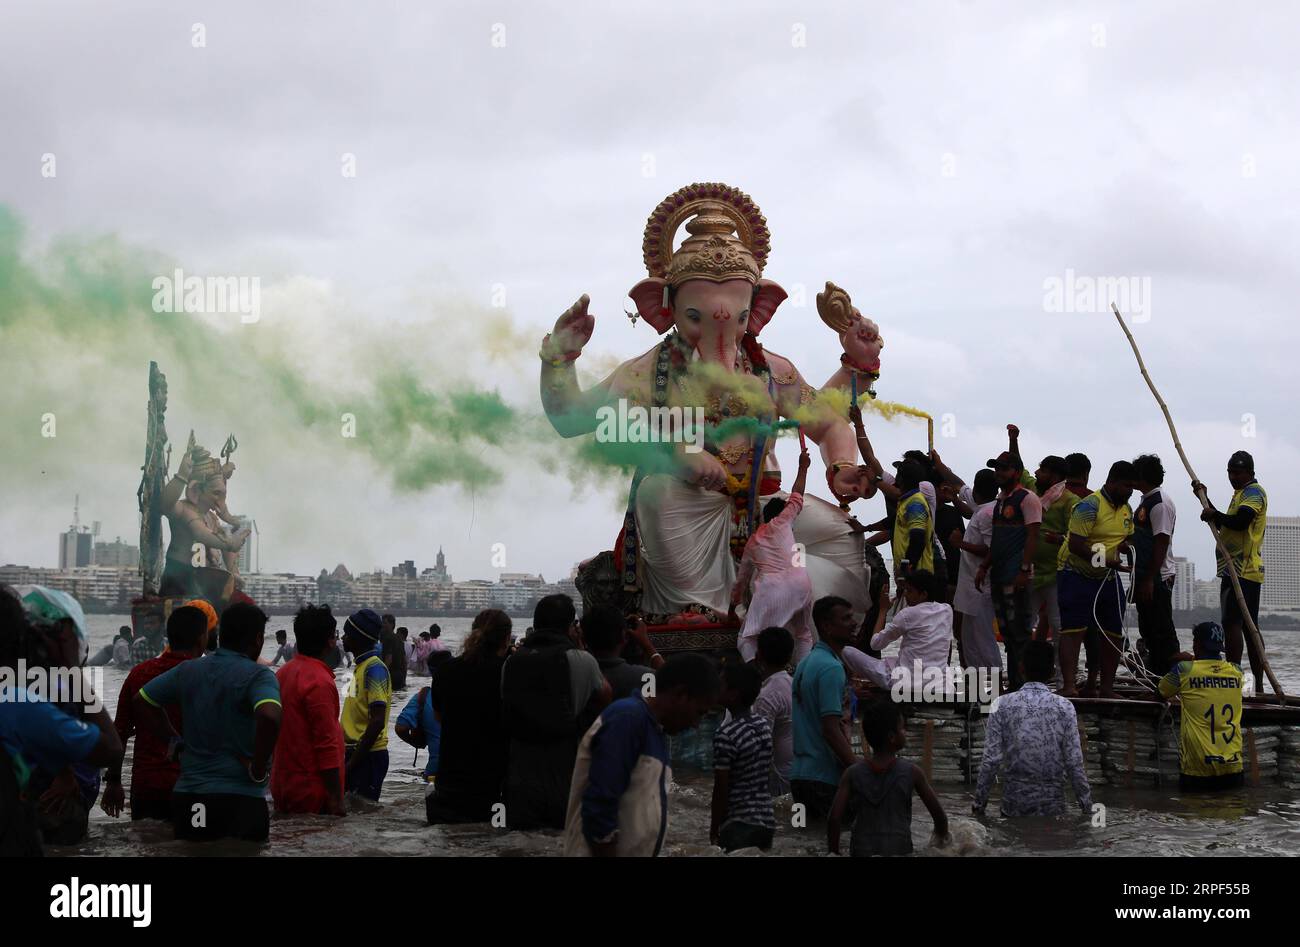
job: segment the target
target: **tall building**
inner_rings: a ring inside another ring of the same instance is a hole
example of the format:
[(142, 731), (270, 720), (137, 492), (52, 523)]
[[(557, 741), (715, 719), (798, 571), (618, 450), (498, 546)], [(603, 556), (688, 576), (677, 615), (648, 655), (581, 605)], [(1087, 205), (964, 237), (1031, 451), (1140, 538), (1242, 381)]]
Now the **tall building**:
[(64, 570), (91, 565), (94, 536), (90, 530), (80, 525), (79, 512), (79, 494), (74, 498), (74, 516), (73, 523), (66, 532), (59, 534), (59, 569)]
[(73, 527), (59, 536), (59, 569), (64, 570), (91, 565), (93, 546), (93, 538), (88, 528)]
[(1261, 610), (1274, 611), (1300, 611), (1300, 516), (1275, 516), (1269, 515), (1262, 545), (1262, 556), (1265, 576), (1260, 601)]
[(405, 577), (411, 579), (417, 578), (417, 571), (414, 561), (409, 559), (391, 568), (391, 575), (394, 577)]
[[(257, 538), (255, 534), (251, 533), (245, 541), (238, 554), (238, 570), (241, 575), (248, 575), (254, 572), (255, 566), (255, 558), (254, 554)], [(241, 528), (253, 529), (254, 524), (252, 518), (247, 516), (236, 516), (235, 518), (239, 523)]]
[(425, 569), (423, 575), (429, 577), (435, 582), (440, 584), (451, 583), (451, 578), (448, 573), (444, 554), (440, 545), (436, 558), (436, 563), (434, 569)]
[(92, 565), (120, 568), (136, 568), (139, 564), (139, 548), (134, 545), (123, 543), (118, 536), (112, 543), (96, 543), (92, 550)]
[(1183, 557), (1171, 556), (1176, 572), (1172, 606), (1175, 611), (1187, 611), (1193, 609), (1196, 605), (1196, 583), (1194, 562)]

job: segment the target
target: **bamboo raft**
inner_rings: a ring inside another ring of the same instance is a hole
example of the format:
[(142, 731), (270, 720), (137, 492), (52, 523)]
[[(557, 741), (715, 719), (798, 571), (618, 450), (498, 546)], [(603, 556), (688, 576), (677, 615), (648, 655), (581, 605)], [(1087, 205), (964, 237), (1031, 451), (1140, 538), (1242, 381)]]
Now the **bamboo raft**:
[[(1092, 785), (1114, 785), (1126, 788), (1157, 788), (1177, 784), (1179, 773), (1179, 706), (1162, 702), (1147, 692), (1121, 698), (1074, 698), (1085, 769)], [(904, 704), (909, 745), (904, 754), (938, 784), (974, 785), (982, 761), (986, 716), (976, 704)], [(1245, 780), (1248, 786), (1277, 785), (1300, 790), (1300, 701), (1289, 697), (1286, 705), (1276, 704), (1276, 698), (1243, 697), (1242, 727)], [(852, 735), (855, 752), (862, 750), (860, 730)]]

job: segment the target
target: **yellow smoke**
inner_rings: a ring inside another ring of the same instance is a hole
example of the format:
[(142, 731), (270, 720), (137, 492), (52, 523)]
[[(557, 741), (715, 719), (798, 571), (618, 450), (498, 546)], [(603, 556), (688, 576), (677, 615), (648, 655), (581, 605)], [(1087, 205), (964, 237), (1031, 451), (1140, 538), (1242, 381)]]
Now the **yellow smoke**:
[(774, 408), (766, 386), (758, 376), (728, 371), (721, 366), (702, 361), (692, 362), (681, 384), (683, 393), (688, 403), (707, 407), (714, 398), (723, 399), (735, 398), (743, 403), (745, 413), (756, 415), (770, 413)]
[(887, 420), (892, 420), (900, 415), (932, 420), (931, 415), (921, 409), (900, 403), (868, 399), (864, 400), (859, 399), (860, 406), (879, 414)]
[[(835, 418), (847, 418), (851, 402), (851, 395), (847, 390), (840, 388), (830, 388), (818, 392), (813, 402), (800, 408), (794, 418), (805, 424), (811, 424), (826, 420), (828, 414)], [(932, 415), (918, 408), (900, 403), (859, 396), (858, 404), (864, 413), (873, 413), (891, 421), (901, 416), (920, 418), (932, 423)]]

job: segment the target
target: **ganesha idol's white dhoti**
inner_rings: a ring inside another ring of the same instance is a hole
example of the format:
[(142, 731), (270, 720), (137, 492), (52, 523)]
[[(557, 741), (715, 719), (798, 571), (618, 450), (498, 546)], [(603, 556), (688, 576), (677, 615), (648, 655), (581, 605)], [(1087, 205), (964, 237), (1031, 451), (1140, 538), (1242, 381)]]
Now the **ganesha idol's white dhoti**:
[[(733, 501), (726, 495), (695, 486), (668, 475), (658, 474), (645, 477), (638, 486), (635, 507), (642, 566), (642, 609), (648, 613), (676, 613), (693, 604), (701, 604), (721, 614), (727, 613), (736, 573), (729, 546), (733, 532)], [(862, 621), (869, 607), (868, 583), (869, 571), (863, 559), (863, 537), (848, 526), (847, 516), (838, 506), (809, 495), (793, 526), (795, 540), (803, 545), (807, 572), (814, 600), (827, 595), (840, 596), (852, 604), (856, 619)], [(760, 498), (760, 504), (774, 496), (787, 497), (784, 491)]]

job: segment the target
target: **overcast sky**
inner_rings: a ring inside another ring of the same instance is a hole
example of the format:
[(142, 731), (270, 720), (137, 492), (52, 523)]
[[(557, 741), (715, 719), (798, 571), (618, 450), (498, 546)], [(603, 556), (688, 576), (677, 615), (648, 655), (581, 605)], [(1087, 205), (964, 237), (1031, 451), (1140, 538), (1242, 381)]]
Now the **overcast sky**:
[[(625, 319), (626, 291), (644, 275), (640, 249), (643, 221), (661, 197), (692, 181), (725, 181), (752, 195), (767, 217), (774, 243), (766, 274), (795, 294), (761, 336), (819, 386), (839, 364), (837, 339), (817, 318), (811, 297), (828, 278), (845, 287), (886, 336), (879, 394), (951, 418), (937, 447), (965, 478), (1005, 445), (1005, 423), (1018, 422), (1027, 459), (1082, 449), (1093, 459), (1096, 485), (1111, 461), (1153, 449), (1164, 458), (1181, 516), (1173, 547), (1210, 576), (1213, 550), (1161, 416), (1103, 299), (1092, 312), (1046, 312), (1045, 281), (1077, 277), (1131, 278), (1151, 292), (1134, 330), (1193, 464), (1222, 509), (1229, 498), (1224, 461), (1237, 448), (1252, 452), (1274, 516), (1300, 512), (1300, 424), (1296, 419), (1300, 64), (1294, 52), (1300, 14), (1291, 4), (918, 2), (913, 4), (699, 2), (624, 4), (523, 3), (8, 3), (0, 12), (0, 199), (26, 226), (22, 254), (36, 261), (54, 238), (108, 235), (200, 274), (257, 274), (263, 282), (262, 322), (213, 319), (221, 332), (263, 332), (309, 377), (371, 378), (400, 363), (497, 391), (513, 406), (536, 412), (536, 343), (562, 310), (587, 291), (598, 325), (582, 366), (589, 375), (651, 347), (653, 330)], [(179, 392), (168, 413), (174, 441), (194, 426), (213, 451), (232, 429), (241, 441), (229, 506), (258, 518), (264, 570), (311, 573), (344, 561), (354, 572), (410, 558), (427, 567), (441, 544), (456, 578), (493, 577), (492, 544), (506, 543), (507, 569), (564, 577), (575, 562), (613, 545), (626, 492), (611, 481), (574, 487), (533, 449), (484, 454), (504, 476), (499, 486), (395, 492), (382, 465), (320, 453), (228, 393), (222, 365), (208, 365), (202, 399)], [(51, 475), (35, 475), (13, 458), (39, 452), (37, 416), (5, 429), (29, 432), (4, 448), (0, 562), (52, 565), (77, 492), (84, 519), (135, 542), (135, 499), (151, 338), (131, 339), (129, 357), (76, 350), (76, 334), (51, 341), (54, 367), (122, 421), (112, 432), (65, 424)], [(873, 423), (882, 455), (924, 444), (924, 425)], [(881, 513), (875, 500), (856, 511), (865, 523)], [(42, 176), (44, 155), (57, 157), (57, 175)], [(345, 154), (355, 156), (355, 178), (340, 173)]]

